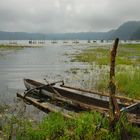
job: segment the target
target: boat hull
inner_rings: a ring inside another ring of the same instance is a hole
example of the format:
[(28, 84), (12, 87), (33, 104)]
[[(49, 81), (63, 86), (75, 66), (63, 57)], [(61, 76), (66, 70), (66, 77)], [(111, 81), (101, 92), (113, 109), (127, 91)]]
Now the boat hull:
[[(103, 109), (103, 110), (107, 111), (109, 107), (109, 98), (95, 95), (91, 93), (84, 93), (80, 91), (67, 88), (60, 86), (46, 86), (44, 85), (46, 84), (43, 84), (39, 82), (28, 79), (25, 79), (24, 82), (25, 86), (27, 89), (28, 90), (41, 86), (44, 86), (43, 88), (39, 90), (34, 90), (40, 94), (51, 97), (53, 98), (56, 94), (55, 92), (59, 93), (61, 98), (64, 98), (72, 101), (75, 102), (79, 103), (79, 105), (82, 104), (84, 104), (84, 106), (90, 109), (91, 107), (91, 109), (97, 107), (98, 109), (98, 107)], [(120, 109), (124, 107), (126, 107), (126, 105), (124, 104), (119, 103), (119, 107)]]

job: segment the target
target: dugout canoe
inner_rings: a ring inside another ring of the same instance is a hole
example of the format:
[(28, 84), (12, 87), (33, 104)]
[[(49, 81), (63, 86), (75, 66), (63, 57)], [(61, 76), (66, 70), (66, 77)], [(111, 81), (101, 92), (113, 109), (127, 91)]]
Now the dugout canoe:
[[(66, 87), (64, 83), (62, 84), (54, 84), (56, 83), (47, 84), (47, 85), (34, 80), (28, 79), (24, 79), (24, 83), (28, 93), (30, 93), (33, 91), (37, 93), (38, 93), (39, 96), (43, 96), (50, 97), (56, 100), (60, 101), (65, 102), (80, 109), (80, 108), (84, 110), (95, 110), (101, 112), (107, 112), (109, 109), (109, 94), (92, 91), (85, 90), (77, 88), (67, 86)], [(135, 100), (133, 99), (120, 96), (116, 96), (116, 97), (119, 107), (120, 110), (127, 110), (127, 112), (135, 114), (140, 114), (140, 109), (139, 100)], [(134, 105), (136, 106), (133, 106)]]

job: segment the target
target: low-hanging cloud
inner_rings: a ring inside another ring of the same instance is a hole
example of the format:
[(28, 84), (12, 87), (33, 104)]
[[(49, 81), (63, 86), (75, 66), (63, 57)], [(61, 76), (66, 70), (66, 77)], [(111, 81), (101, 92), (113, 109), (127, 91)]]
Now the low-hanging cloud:
[(117, 27), (121, 24), (126, 21), (133, 20), (140, 20), (140, 7), (139, 9), (140, 1), (138, 0), (125, 0), (121, 1), (115, 0), (0, 0), (0, 31), (13, 31), (36, 32), (48, 33), (69, 32), (76, 32), (99, 31), (106, 31)]

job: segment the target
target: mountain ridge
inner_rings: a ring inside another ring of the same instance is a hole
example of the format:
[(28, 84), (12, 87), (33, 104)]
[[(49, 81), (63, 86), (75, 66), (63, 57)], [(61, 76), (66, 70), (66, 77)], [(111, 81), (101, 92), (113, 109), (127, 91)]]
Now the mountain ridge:
[(55, 33), (49, 34), (37, 33), (19, 32), (10, 32), (0, 31), (0, 40), (77, 40), (106, 40), (113, 39), (117, 37), (118, 37), (122, 40), (128, 40), (132, 39), (139, 40), (140, 38), (140, 21), (130, 21), (126, 22), (121, 25), (116, 29), (111, 30), (107, 32), (88, 32), (70, 33)]

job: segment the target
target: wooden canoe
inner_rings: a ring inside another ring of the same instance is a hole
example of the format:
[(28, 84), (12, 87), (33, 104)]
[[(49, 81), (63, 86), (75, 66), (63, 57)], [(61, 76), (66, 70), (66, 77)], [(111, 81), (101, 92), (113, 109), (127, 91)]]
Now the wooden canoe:
[[(28, 91), (32, 89), (35, 89), (34, 91), (40, 94), (37, 95), (43, 96), (50, 97), (55, 99), (59, 101), (66, 102), (71, 105), (76, 107), (80, 109), (80, 108), (86, 110), (95, 110), (101, 112), (107, 112), (109, 108), (109, 96), (108, 94), (104, 94), (97, 92), (88, 91), (70, 87), (63, 85), (54, 84), (46, 85), (36, 81), (29, 79), (24, 79), (24, 84)], [(136, 114), (140, 114), (139, 104), (140, 102), (137, 100), (133, 100), (129, 98), (118, 96), (116, 96), (116, 97), (120, 110), (123, 110), (129, 106), (134, 104), (138, 104), (136, 108), (134, 108), (129, 111), (129, 109), (126, 110), (130, 113)], [(37, 90), (37, 87), (41, 87), (42, 88), (38, 88)]]
[[(46, 111), (57, 112), (61, 112), (65, 117), (72, 118), (77, 117), (80, 112), (85, 111), (94, 110), (101, 113), (106, 113), (108, 117), (109, 105), (109, 98), (108, 94), (97, 93), (93, 91), (89, 91), (66, 86), (64, 84), (60, 85), (54, 83), (46, 85), (36, 81), (29, 79), (24, 79), (24, 83), (27, 90), (24, 94), (21, 93), (17, 93), (17, 96), (46, 112)], [(139, 100), (133, 100), (129, 98), (118, 96), (116, 96), (119, 106), (121, 112), (127, 112), (128, 120), (130, 122), (139, 126), (140, 126), (140, 104)], [(124, 98), (125, 102), (121, 102), (123, 101)]]

